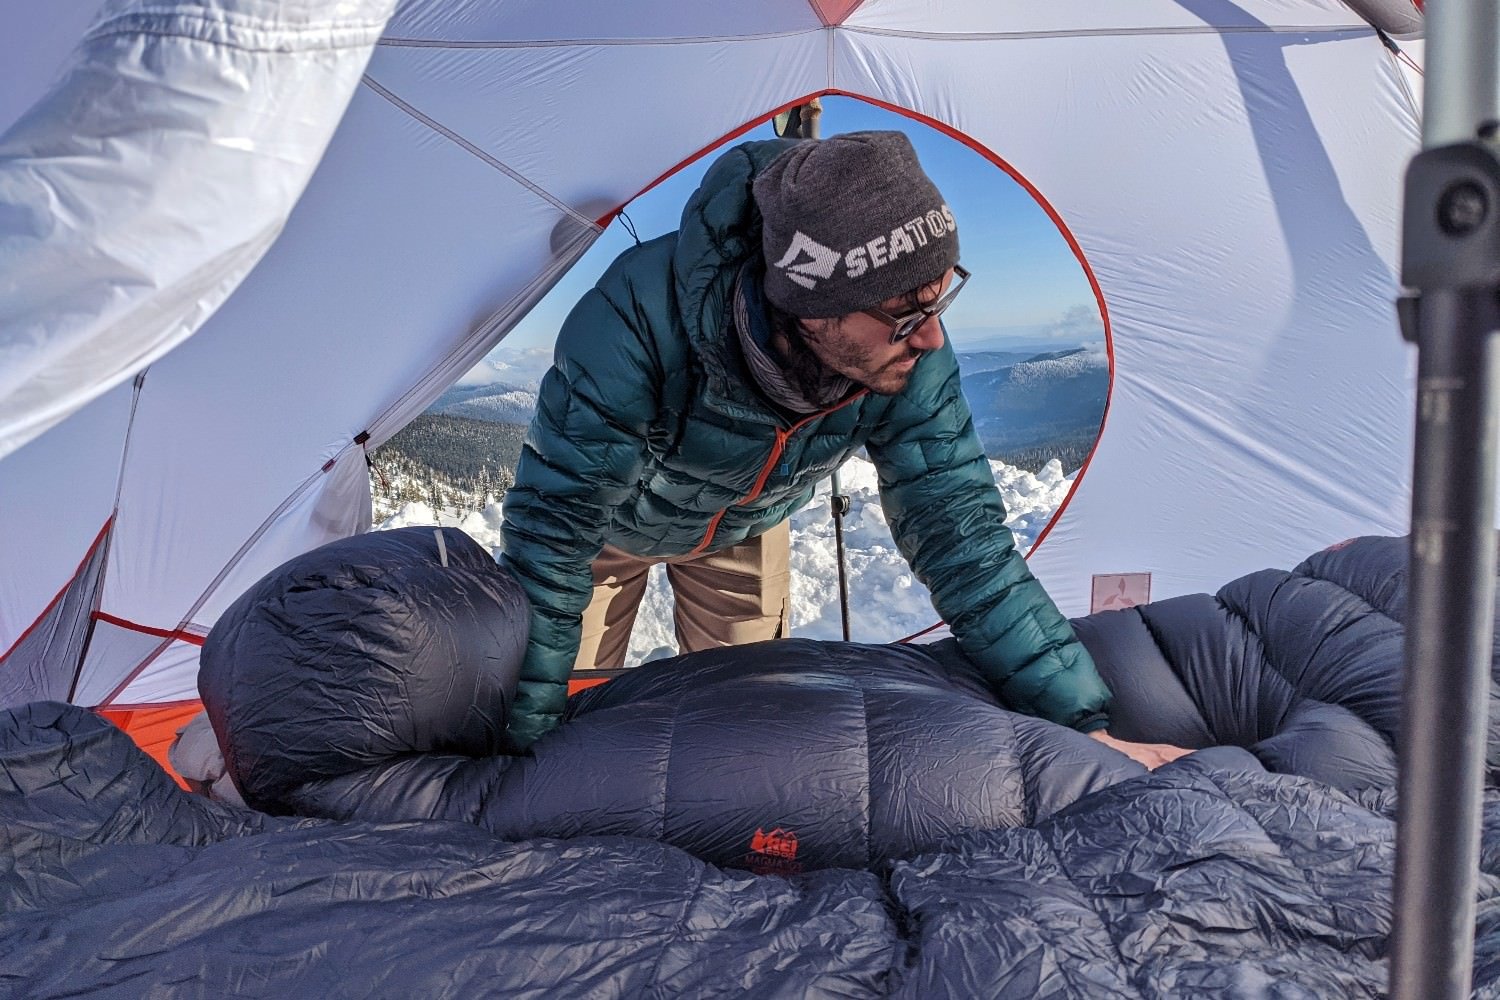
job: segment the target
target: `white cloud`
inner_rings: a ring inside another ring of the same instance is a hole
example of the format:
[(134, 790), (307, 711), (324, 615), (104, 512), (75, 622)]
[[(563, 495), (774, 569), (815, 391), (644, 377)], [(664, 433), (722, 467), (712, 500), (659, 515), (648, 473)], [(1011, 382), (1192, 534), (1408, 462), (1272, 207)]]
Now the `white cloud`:
[(494, 350), (483, 360), (455, 382), (456, 386), (478, 386), (499, 383), (524, 386), (537, 384), (551, 365), (553, 352), (551, 347), (538, 347), (511, 349), (501, 347)]
[(473, 367), (456, 381), (453, 385), (463, 387), (485, 385), (502, 381), (495, 367), (490, 361), (486, 360)]
[(1044, 327), (1041, 334), (1044, 338), (1063, 341), (1074, 344), (1102, 339), (1103, 328), (1100, 315), (1096, 306), (1092, 304), (1070, 306), (1059, 319)]

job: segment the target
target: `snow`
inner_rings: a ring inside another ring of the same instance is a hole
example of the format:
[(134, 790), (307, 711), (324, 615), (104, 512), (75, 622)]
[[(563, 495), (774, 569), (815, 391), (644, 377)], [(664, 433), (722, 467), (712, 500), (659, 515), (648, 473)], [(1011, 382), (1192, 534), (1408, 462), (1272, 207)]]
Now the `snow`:
[(1045, 360), (1021, 362), (1011, 367), (1010, 381), (1016, 385), (1025, 385), (1041, 382), (1057, 381), (1080, 374), (1088, 369), (1107, 367), (1108, 359), (1102, 347), (1097, 349), (1086, 348), (1059, 358), (1050, 358)]
[[(850, 511), (843, 520), (852, 639), (868, 643), (899, 640), (938, 622), (927, 590), (914, 576), (895, 547), (879, 501), (874, 466), (866, 460), (855, 457), (840, 472), (841, 489), (850, 497)], [(842, 639), (838, 593), (835, 533), (825, 480), (813, 502), (792, 517), (792, 635), (820, 639)], [(1037, 475), (993, 460), (991, 464), (1009, 515), (1007, 523), (1022, 551), (1028, 550), (1067, 495), (1073, 481), (1053, 459)], [(663, 569), (655, 567), (635, 625), (627, 660), (631, 664), (675, 653), (671, 597)], [(428, 504), (408, 503), (378, 527), (383, 529), (417, 525), (457, 526), (498, 555), (500, 545), (501, 507), (498, 502), (462, 517), (436, 513)]]
[(538, 396), (536, 391), (517, 388), (510, 388), (491, 394), (478, 396), (453, 404), (438, 412), (460, 411), (464, 409), (490, 411), (508, 415), (515, 421), (524, 423), (529, 421), (530, 414), (535, 410)]

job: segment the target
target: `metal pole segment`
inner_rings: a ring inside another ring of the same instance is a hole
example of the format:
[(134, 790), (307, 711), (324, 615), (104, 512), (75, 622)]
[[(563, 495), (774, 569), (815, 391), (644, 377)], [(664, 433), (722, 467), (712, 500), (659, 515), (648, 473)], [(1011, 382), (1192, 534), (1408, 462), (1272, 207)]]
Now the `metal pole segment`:
[(843, 535), (843, 518), (850, 510), (850, 498), (841, 492), (839, 474), (835, 469), (830, 478), (830, 501), (835, 533), (839, 596), (843, 641), (850, 641), (851, 632), (845, 551)]
[(1500, 16), (1494, 0), (1427, 0), (1424, 19), (1425, 53), (1422, 137), (1424, 149), (1472, 140), (1482, 123), (1495, 118), (1500, 108)]
[(1399, 752), (1397, 853), (1390, 984), (1394, 1000), (1461, 1000), (1471, 993), (1474, 922), (1495, 590), (1495, 514), (1497, 363), (1493, 332), (1500, 326), (1500, 152), (1490, 143), (1500, 109), (1500, 7), (1494, 0), (1430, 0), (1426, 7), (1427, 60), (1424, 87), (1423, 153), (1414, 158), (1406, 180), (1402, 257), (1402, 325), (1419, 350), (1406, 655)]
[[(843, 641), (849, 641), (851, 637), (849, 598), (843, 528), (843, 518), (850, 510), (850, 498), (842, 493), (838, 471), (834, 470), (830, 478), (830, 500), (835, 534), (839, 597)], [(816, 139), (820, 136), (821, 101), (815, 98), (807, 104), (796, 107), (789, 112), (788, 132), (793, 132), (803, 138)]]
[(1494, 519), (1496, 364), (1495, 340), (1482, 327), (1494, 317), (1494, 309), (1476, 294), (1444, 290), (1424, 293), (1420, 304), (1422, 337), (1420, 358), (1406, 659), (1401, 730), (1395, 924), (1391, 974), (1392, 996), (1400, 1000), (1460, 1000), (1470, 993), (1495, 581)]

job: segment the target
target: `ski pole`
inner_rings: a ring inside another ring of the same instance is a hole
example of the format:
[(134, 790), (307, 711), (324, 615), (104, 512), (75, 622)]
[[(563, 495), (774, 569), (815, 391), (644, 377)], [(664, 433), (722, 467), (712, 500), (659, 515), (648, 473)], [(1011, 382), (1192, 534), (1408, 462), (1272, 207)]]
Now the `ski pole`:
[(843, 531), (843, 517), (850, 511), (850, 497), (841, 492), (839, 474), (836, 469), (831, 475), (831, 510), (834, 524), (840, 605), (843, 639), (848, 642), (851, 636), (848, 589)]

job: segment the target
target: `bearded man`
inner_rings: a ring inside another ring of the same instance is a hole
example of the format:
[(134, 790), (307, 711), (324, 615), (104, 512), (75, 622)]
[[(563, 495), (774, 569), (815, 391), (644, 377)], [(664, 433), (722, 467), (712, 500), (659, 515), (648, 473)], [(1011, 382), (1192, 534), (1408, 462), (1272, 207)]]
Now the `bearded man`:
[(1116, 742), (1107, 735), (1109, 693), (1072, 629), (1015, 550), (1002, 501), (961, 391), (957, 361), (938, 319), (971, 277), (960, 263), (956, 220), (902, 132), (872, 130), (817, 139), (745, 142), (719, 157), (685, 207), (680, 230), (626, 250), (574, 308), (563, 326), (504, 510), (502, 561), (521, 582), (532, 602), (532, 631), (509, 730), (522, 748), (558, 723), (573, 667), (620, 667), (651, 565), (664, 562), (674, 593), (679, 651), (767, 640), (788, 634), (789, 516), (812, 498), (816, 485), (864, 448), (878, 471), (882, 505), (898, 547), (1003, 705), (1090, 733), (1152, 767), (1185, 751), (1170, 746)]

